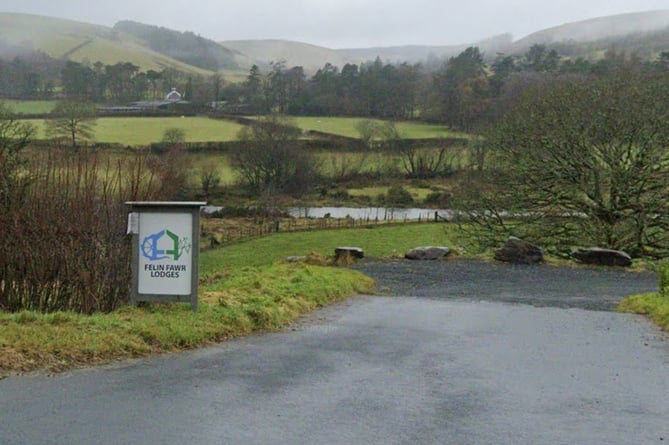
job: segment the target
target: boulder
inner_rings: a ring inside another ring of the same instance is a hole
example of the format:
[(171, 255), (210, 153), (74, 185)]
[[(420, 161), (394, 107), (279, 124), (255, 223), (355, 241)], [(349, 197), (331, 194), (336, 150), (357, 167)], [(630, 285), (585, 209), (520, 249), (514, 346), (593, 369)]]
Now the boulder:
[(343, 246), (341, 247), (335, 247), (335, 261), (338, 262), (343, 259), (360, 259), (364, 258), (364, 252), (362, 248), (356, 247)]
[(632, 259), (630, 255), (623, 251), (594, 247), (589, 248), (578, 248), (572, 252), (572, 256), (581, 263), (588, 264), (610, 266), (630, 267), (632, 263)]
[(544, 260), (544, 254), (543, 249), (533, 244), (516, 237), (509, 237), (503, 247), (494, 253), (494, 258), (499, 261), (512, 263), (515, 264), (533, 264), (542, 263)]
[(444, 258), (450, 254), (450, 248), (443, 246), (426, 246), (424, 247), (417, 247), (408, 251), (405, 255), (405, 258), (411, 260), (436, 260)]

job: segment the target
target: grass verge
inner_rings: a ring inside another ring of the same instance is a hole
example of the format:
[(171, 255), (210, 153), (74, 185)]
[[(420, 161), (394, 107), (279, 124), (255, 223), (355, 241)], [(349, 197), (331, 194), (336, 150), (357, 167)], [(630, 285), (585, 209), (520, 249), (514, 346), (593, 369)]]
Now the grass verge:
[(200, 261), (200, 273), (205, 276), (214, 273), (221, 268), (232, 267), (241, 264), (252, 266), (267, 265), (293, 255), (302, 256), (312, 252), (325, 257), (333, 255), (335, 246), (356, 246), (363, 249), (366, 257), (377, 258), (403, 257), (406, 251), (417, 246), (440, 245), (448, 246), (457, 251), (468, 251), (474, 249), (473, 244), (468, 242), (455, 224), (433, 223), (417, 223), (415, 224), (393, 224), (364, 228), (319, 230), (310, 232), (291, 232), (279, 233), (242, 242), (209, 251)]
[(194, 314), (186, 304), (154, 304), (142, 307), (124, 307), (112, 313), (88, 316), (71, 313), (40, 314), (32, 312), (13, 314), (0, 314), (0, 376), (37, 370), (60, 371), (80, 366), (102, 363), (156, 353), (184, 350), (254, 332), (281, 328), (311, 310), (343, 299), (357, 293), (371, 293), (374, 286), (372, 279), (352, 270), (302, 264), (277, 263), (260, 267), (225, 268), (207, 277), (201, 285), (199, 311)]
[(646, 293), (631, 296), (625, 299), (618, 305), (617, 310), (620, 312), (639, 314), (647, 316), (651, 321), (657, 325), (663, 330), (669, 332), (669, 297), (658, 293)]

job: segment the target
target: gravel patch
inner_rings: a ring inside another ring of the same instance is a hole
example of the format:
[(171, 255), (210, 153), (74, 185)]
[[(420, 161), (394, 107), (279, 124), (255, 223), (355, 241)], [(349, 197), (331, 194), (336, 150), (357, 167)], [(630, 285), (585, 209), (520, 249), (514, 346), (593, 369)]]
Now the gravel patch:
[(399, 295), (425, 298), (478, 301), (494, 301), (527, 304), (538, 307), (576, 308), (601, 311), (612, 311), (622, 299), (632, 294), (657, 290), (657, 276), (652, 272), (632, 272), (617, 268), (556, 267), (547, 265), (531, 266), (512, 265), (474, 260), (450, 260), (443, 261), (414, 261), (402, 260), (361, 262), (351, 267), (375, 279), (378, 293), (382, 295)]

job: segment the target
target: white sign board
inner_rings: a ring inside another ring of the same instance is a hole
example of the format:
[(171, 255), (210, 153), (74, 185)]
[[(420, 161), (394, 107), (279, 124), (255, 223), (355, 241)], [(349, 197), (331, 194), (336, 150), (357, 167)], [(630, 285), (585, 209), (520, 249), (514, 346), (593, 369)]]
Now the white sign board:
[(193, 215), (184, 213), (154, 213), (148, 212), (139, 214), (139, 253), (138, 288), (139, 294), (162, 295), (190, 295), (192, 287), (191, 279), (192, 269), (192, 233)]

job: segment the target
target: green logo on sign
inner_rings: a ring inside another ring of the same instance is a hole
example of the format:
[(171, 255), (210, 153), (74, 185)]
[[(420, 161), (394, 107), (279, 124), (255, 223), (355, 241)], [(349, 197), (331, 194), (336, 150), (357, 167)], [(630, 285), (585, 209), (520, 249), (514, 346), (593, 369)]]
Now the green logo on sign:
[(176, 234), (167, 229), (162, 230), (162, 231), (146, 236), (141, 243), (141, 251), (143, 256), (151, 261), (157, 261), (167, 259), (172, 259), (177, 262), (184, 252), (188, 252), (191, 247), (188, 238), (181, 238)]

